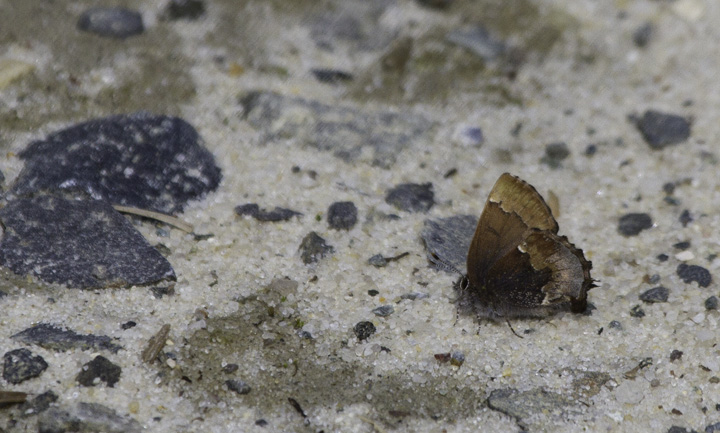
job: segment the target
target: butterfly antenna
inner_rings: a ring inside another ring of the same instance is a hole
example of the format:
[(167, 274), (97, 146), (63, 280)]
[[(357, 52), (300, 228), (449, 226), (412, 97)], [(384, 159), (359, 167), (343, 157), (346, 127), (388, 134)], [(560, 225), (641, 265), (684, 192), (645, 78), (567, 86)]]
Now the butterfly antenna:
[(427, 257), (428, 261), (432, 264), (438, 269), (448, 272), (453, 272), (458, 274), (464, 277), (464, 274), (451, 264), (446, 261), (442, 259), (436, 254), (432, 252), (428, 252)]
[(509, 319), (506, 318), (506, 322), (510, 329), (513, 333), (516, 336), (522, 339), (524, 338), (515, 331), (510, 322)]

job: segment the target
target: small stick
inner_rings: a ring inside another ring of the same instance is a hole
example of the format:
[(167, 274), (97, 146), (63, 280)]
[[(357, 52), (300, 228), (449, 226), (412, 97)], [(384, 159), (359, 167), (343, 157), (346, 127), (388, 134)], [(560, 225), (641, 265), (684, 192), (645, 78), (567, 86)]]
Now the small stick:
[(194, 229), (192, 225), (172, 216), (158, 212), (137, 208), (118, 205), (113, 205), (113, 207), (116, 211), (152, 219), (166, 223), (188, 233), (193, 233)]
[(152, 337), (150, 339), (147, 346), (143, 351), (141, 355), (142, 362), (151, 363), (156, 359), (158, 355), (165, 345), (170, 329), (170, 325), (166, 324), (161, 327), (160, 331)]

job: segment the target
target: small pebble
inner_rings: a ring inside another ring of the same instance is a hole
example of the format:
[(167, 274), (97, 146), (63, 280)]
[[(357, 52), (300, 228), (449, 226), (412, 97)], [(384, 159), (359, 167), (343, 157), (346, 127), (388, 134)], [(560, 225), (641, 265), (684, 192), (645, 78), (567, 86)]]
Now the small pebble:
[(669, 256), (668, 255), (663, 253), (664, 254), (659, 254), (656, 258), (661, 262), (666, 262), (669, 258)]
[(76, 380), (80, 385), (88, 387), (95, 386), (101, 381), (106, 383), (107, 387), (113, 387), (119, 381), (122, 369), (121, 367), (113, 363), (105, 357), (99, 355), (83, 366), (81, 372), (77, 375)]
[(230, 363), (221, 368), (223, 372), (223, 373), (230, 374), (235, 372), (239, 369), (239, 365), (234, 363)]
[(455, 351), (451, 353), (450, 360), (451, 365), (458, 367), (459, 367), (463, 364), (465, 360), (465, 356), (462, 352), (456, 351)]
[(144, 27), (141, 14), (139, 12), (120, 7), (97, 7), (86, 10), (80, 17), (77, 24), (78, 30), (94, 33), (100, 36), (122, 39), (143, 33)]
[(646, 46), (649, 42), (653, 33), (653, 27), (650, 22), (646, 22), (634, 31), (632, 37), (634, 44), (638, 47), (642, 48)]
[(621, 216), (619, 220), (618, 230), (620, 234), (626, 237), (634, 236), (638, 235), (641, 231), (652, 227), (653, 223), (650, 215), (646, 213), (631, 213)]
[(586, 148), (585, 151), (585, 155), (589, 157), (594, 156), (597, 152), (598, 149), (597, 145), (593, 144), (589, 144)]
[(387, 266), (388, 262), (386, 258), (380, 254), (376, 254), (368, 259), (368, 263), (373, 266), (379, 268)]
[(630, 314), (632, 317), (641, 318), (645, 316), (645, 312), (638, 304), (631, 309)]
[(389, 190), (386, 195), (385, 200), (388, 204), (392, 205), (401, 210), (409, 212), (427, 212), (435, 203), (432, 183), (419, 184), (409, 183), (398, 185)]
[(225, 383), (229, 390), (233, 391), (240, 395), (249, 394), (252, 390), (249, 384), (241, 380), (226, 380)]
[(711, 273), (706, 269), (697, 265), (689, 265), (682, 263), (677, 266), (677, 275), (686, 283), (697, 282), (700, 287), (708, 287), (712, 281)]
[(320, 68), (318, 69), (312, 69), (311, 71), (314, 76), (318, 81), (322, 83), (333, 84), (340, 84), (340, 83), (352, 81), (354, 77), (350, 73), (339, 70), (331, 69), (324, 69)]
[(348, 201), (344, 202), (335, 202), (329, 207), (327, 215), (327, 220), (330, 227), (337, 230), (349, 230), (353, 228), (357, 222), (358, 218), (358, 212), (357, 208), (353, 202)]
[(262, 427), (264, 427), (268, 425), (268, 422), (264, 419), (259, 419), (255, 421), (255, 425)]
[(681, 359), (684, 353), (684, 352), (681, 351), (676, 349), (674, 351), (673, 349), (670, 355), (670, 361), (672, 362)]
[(303, 239), (299, 248), (301, 252), (301, 258), (304, 264), (309, 264), (314, 263), (328, 255), (334, 252), (334, 248), (326, 243), (326, 241), (315, 232), (311, 232)]
[(687, 250), (689, 247), (690, 249), (691, 243), (688, 241), (681, 241), (683, 242), (679, 242), (672, 245), (676, 249), (683, 250)]
[(372, 310), (372, 311), (376, 316), (381, 317), (387, 317), (392, 314), (394, 313), (394, 307), (391, 305), (383, 305)]
[(127, 321), (129, 322), (126, 322), (121, 325), (121, 329), (125, 330), (130, 329), (136, 326), (137, 325), (136, 322), (132, 321)]
[(302, 213), (294, 211), (290, 209), (283, 208), (275, 206), (273, 210), (269, 211), (262, 209), (255, 202), (242, 205), (236, 206), (234, 210), (237, 216), (250, 216), (259, 221), (264, 222), (275, 222), (286, 221), (296, 216), (302, 216)]
[(49, 366), (42, 356), (38, 355), (34, 356), (30, 350), (24, 348), (20, 348), (5, 353), (3, 357), (3, 379), (12, 384), (18, 384), (32, 378), (40, 376)]
[(465, 144), (478, 147), (482, 145), (485, 141), (484, 135), (482, 129), (478, 127), (467, 127), (463, 132), (462, 136), (462, 140)]
[(611, 329), (616, 329), (621, 330), (623, 329), (622, 325), (619, 321), (615, 320), (609, 322), (608, 327)]
[(190, 20), (194, 20), (205, 14), (205, 3), (201, 0), (172, 0), (167, 3), (165, 14), (166, 18), (172, 20), (185, 19)]
[(414, 292), (413, 293), (409, 293), (401, 295), (400, 299), (405, 299), (413, 301), (416, 300), (424, 299), (429, 297), (428, 293)]
[(374, 289), (370, 289), (369, 291), (368, 289), (368, 295), (372, 297), (377, 296), (379, 293), (379, 291)]
[(718, 308), (719, 302), (717, 297), (713, 295), (706, 299), (704, 303), (706, 311), (707, 310), (717, 310)]
[(662, 286), (659, 286), (648, 290), (639, 295), (639, 299), (647, 303), (662, 303), (667, 302), (669, 295), (669, 289)]
[(570, 155), (570, 151), (566, 143), (562, 142), (555, 142), (547, 145), (545, 149), (545, 155), (541, 158), (541, 162), (545, 163), (552, 168), (556, 168), (560, 167), (562, 161)]
[(367, 321), (361, 321), (356, 324), (353, 330), (355, 334), (359, 341), (367, 340), (368, 338), (376, 332), (376, 328), (371, 322)]
[(669, 145), (677, 144), (686, 141), (690, 135), (690, 122), (686, 119), (677, 115), (664, 113), (653, 110), (647, 110), (641, 118), (633, 118), (634, 122), (648, 144), (654, 149), (661, 149)]
[(679, 220), (683, 226), (683, 227), (687, 227), (688, 224), (693, 221), (693, 218), (690, 213), (689, 210), (685, 209), (686, 210), (683, 210), (679, 218)]

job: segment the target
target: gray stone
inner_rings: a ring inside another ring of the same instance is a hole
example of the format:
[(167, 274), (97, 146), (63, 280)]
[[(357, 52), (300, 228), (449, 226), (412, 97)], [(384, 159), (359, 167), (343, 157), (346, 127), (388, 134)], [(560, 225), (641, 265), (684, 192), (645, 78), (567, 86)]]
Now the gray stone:
[(639, 299), (645, 302), (650, 303), (662, 303), (667, 302), (669, 295), (669, 289), (662, 286), (659, 286), (648, 290), (639, 295)]
[(42, 413), (50, 407), (50, 405), (58, 400), (58, 395), (49, 390), (24, 403), (18, 408), (23, 418), (28, 417)]
[(90, 433), (94, 432), (115, 433), (139, 433), (143, 430), (141, 424), (129, 416), (121, 416), (114, 410), (100, 404), (81, 402), (67, 411), (57, 407), (53, 407), (43, 412), (38, 419), (38, 433), (58, 433), (73, 432)]
[(661, 149), (667, 146), (677, 144), (686, 141), (691, 134), (689, 121), (683, 117), (677, 115), (664, 113), (653, 110), (647, 110), (641, 118), (632, 119), (650, 147), (654, 149)]
[(121, 367), (113, 363), (103, 356), (99, 355), (83, 366), (81, 372), (77, 375), (76, 380), (80, 385), (89, 387), (98, 385), (100, 381), (105, 382), (108, 387), (113, 387), (119, 381), (122, 370)]
[(326, 243), (326, 241), (315, 232), (311, 232), (303, 239), (300, 246), (301, 256), (303, 263), (308, 264), (314, 263), (328, 255), (334, 252), (334, 248)]
[(394, 307), (391, 305), (383, 305), (372, 310), (372, 311), (376, 316), (381, 317), (387, 317), (394, 313)]
[(392, 205), (398, 209), (409, 212), (427, 212), (435, 204), (433, 188), (431, 183), (420, 184), (410, 183), (403, 183), (392, 188), (386, 193), (385, 202)]
[(64, 330), (49, 324), (42, 323), (11, 336), (11, 338), (24, 343), (36, 345), (46, 349), (61, 352), (76, 348), (83, 350), (107, 350), (113, 353), (117, 353), (122, 347), (113, 343), (110, 337), (105, 336), (85, 335), (78, 334), (70, 330)]
[(678, 265), (676, 272), (678, 276), (686, 283), (697, 282), (700, 287), (708, 287), (712, 281), (712, 277), (709, 271), (705, 268), (698, 265), (690, 265), (683, 263)]
[(244, 395), (250, 393), (252, 389), (249, 384), (241, 380), (226, 380), (225, 383), (229, 390), (233, 391), (240, 395)]
[(327, 220), (330, 227), (337, 230), (349, 230), (353, 228), (357, 222), (358, 210), (354, 203), (349, 201), (343, 202), (335, 202), (329, 207), (327, 215)]
[(121, 39), (140, 34), (144, 31), (144, 27), (141, 14), (139, 12), (120, 7), (95, 7), (84, 12), (80, 17), (77, 24), (78, 29), (84, 31), (94, 33), (100, 36)]
[(12, 384), (18, 384), (32, 378), (37, 377), (49, 367), (47, 363), (40, 355), (34, 356), (30, 350), (22, 348), (6, 352), (3, 357), (4, 362), (3, 369), (3, 378), (8, 382)]
[(247, 203), (247, 204), (236, 206), (234, 210), (238, 216), (250, 216), (259, 221), (264, 222), (275, 222), (286, 221), (296, 216), (300, 216), (303, 214), (289, 209), (275, 206), (273, 210), (269, 211), (262, 209), (256, 203)]
[(651, 216), (646, 213), (629, 213), (620, 217), (618, 227), (619, 233), (626, 237), (635, 236), (639, 234), (643, 230), (651, 228), (653, 224)]

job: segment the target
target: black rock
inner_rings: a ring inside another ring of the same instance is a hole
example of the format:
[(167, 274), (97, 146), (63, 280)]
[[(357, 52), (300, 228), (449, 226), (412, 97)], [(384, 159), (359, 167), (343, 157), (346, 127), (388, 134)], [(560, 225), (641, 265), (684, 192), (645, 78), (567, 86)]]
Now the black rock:
[(593, 156), (597, 153), (598, 147), (596, 144), (590, 144), (586, 147), (585, 151), (585, 155), (589, 157)]
[(126, 433), (140, 433), (144, 430), (140, 423), (128, 416), (122, 416), (113, 410), (100, 404), (80, 402), (69, 410), (63, 410), (58, 407), (52, 407), (41, 414), (38, 419), (38, 433), (89, 432)]
[(376, 316), (381, 317), (387, 317), (394, 313), (394, 307), (391, 305), (383, 305), (372, 310), (372, 311)]
[[(434, 124), (423, 117), (407, 113), (383, 112), (366, 112), (353, 108), (322, 104), (317, 101), (285, 96), (270, 92), (251, 92), (241, 98), (240, 102), (244, 109), (243, 114), (249, 123), (263, 131), (262, 142), (286, 141), (288, 137), (293, 137), (293, 141), (301, 146), (313, 147), (319, 150), (332, 152), (335, 156), (349, 163), (364, 160), (365, 148), (371, 149), (371, 161), (372, 165), (388, 168), (392, 166), (400, 152), (419, 140), (428, 135)], [(325, 35), (329, 35), (327, 27), (323, 29)], [(305, 115), (297, 116), (298, 111)], [(332, 25), (338, 24), (335, 20)]]
[(615, 320), (614, 320), (610, 322), (609, 323), (608, 327), (611, 329), (616, 329), (621, 330), (623, 329), (622, 325), (619, 321)]
[(195, 20), (205, 14), (205, 3), (201, 0), (170, 0), (167, 4), (163, 18), (171, 20), (187, 19), (188, 20)]
[(368, 259), (369, 264), (378, 268), (385, 267), (389, 263), (387, 259), (381, 254), (376, 254)]
[(552, 168), (558, 168), (563, 160), (567, 158), (570, 154), (570, 151), (566, 143), (562, 142), (555, 142), (547, 145), (545, 150), (545, 154), (540, 161), (546, 164)]
[(650, 215), (646, 213), (630, 213), (620, 217), (619, 221), (618, 230), (623, 236), (629, 237), (638, 235), (641, 231), (652, 227), (653, 223)]
[(669, 258), (670, 257), (666, 254), (662, 253), (663, 254), (659, 254), (656, 258), (661, 262), (666, 262)]
[(335, 202), (329, 207), (327, 215), (327, 220), (330, 227), (337, 230), (349, 230), (353, 228), (357, 222), (357, 215), (358, 213), (357, 208), (353, 202), (345, 201), (347, 202)]
[(316, 263), (320, 258), (324, 258), (325, 256), (334, 252), (334, 248), (326, 243), (326, 241), (315, 232), (311, 232), (303, 239), (299, 248), (301, 252), (302, 261), (306, 264)]
[(43, 412), (49, 408), (51, 404), (58, 400), (58, 395), (49, 390), (24, 403), (18, 408), (22, 418), (29, 417)]
[(376, 332), (376, 329), (372, 322), (366, 321), (361, 321), (356, 324), (353, 329), (355, 334), (359, 341), (367, 340), (368, 338)]
[(409, 183), (397, 185), (389, 190), (386, 195), (385, 200), (388, 204), (392, 205), (401, 210), (409, 212), (426, 212), (435, 204), (434, 199), (434, 195), (432, 183), (419, 184)]
[(368, 290), (368, 295), (372, 297), (377, 296), (379, 293), (379, 291), (375, 289), (372, 289)]
[(683, 241), (673, 244), (673, 246), (674, 248), (680, 250), (687, 250), (689, 247), (690, 249), (691, 243), (688, 241)]
[(646, 315), (643, 309), (638, 305), (636, 305), (631, 309), (630, 314), (632, 317), (641, 318), (645, 316)]
[(686, 283), (697, 282), (700, 287), (708, 287), (712, 281), (711, 273), (706, 269), (697, 265), (689, 265), (682, 263), (678, 265), (676, 272), (678, 276)]
[(133, 321), (130, 321), (126, 322), (121, 325), (121, 329), (125, 330), (130, 329), (136, 326), (137, 324), (137, 323)]
[(29, 195), (40, 191), (63, 192), (77, 196), (102, 200), (115, 204), (173, 214), (181, 212), (186, 203), (216, 189), (221, 179), (221, 170), (216, 166), (213, 155), (201, 145), (202, 140), (192, 126), (180, 118), (161, 115), (157, 116), (145, 113), (98, 118), (50, 134), (45, 140), (33, 142), (18, 155), (26, 162), (11, 191), (16, 196)]
[(707, 298), (704, 303), (706, 310), (717, 310), (719, 305), (719, 302), (717, 297), (713, 295)]
[(669, 289), (662, 286), (659, 286), (648, 290), (639, 295), (639, 299), (647, 303), (662, 303), (667, 302), (669, 295)]
[(229, 390), (233, 391), (241, 395), (249, 394), (252, 390), (250, 386), (245, 382), (241, 380), (226, 380), (225, 383)]
[(113, 343), (110, 337), (105, 336), (85, 335), (81, 335), (69, 330), (64, 330), (49, 324), (42, 323), (11, 336), (12, 339), (28, 344), (33, 344), (52, 351), (63, 352), (75, 348), (83, 350), (107, 350), (113, 353), (117, 353), (122, 347)]
[(691, 433), (691, 431), (683, 427), (672, 425), (667, 431), (667, 433)]
[(632, 38), (635, 45), (641, 48), (647, 46), (650, 40), (653, 33), (653, 27), (650, 22), (646, 22), (635, 30), (632, 35)]
[(67, 200), (52, 196), (37, 196), (32, 198), (13, 200), (0, 210), (0, 220), (6, 231), (0, 243), (0, 265), (7, 267), (20, 276), (31, 274), (46, 282), (64, 284), (72, 288), (91, 289), (111, 287), (126, 287), (134, 285), (147, 285), (168, 280), (175, 280), (175, 273), (170, 263), (138, 233), (128, 220), (113, 209), (110, 204), (97, 200)]
[(273, 210), (269, 211), (260, 208), (259, 205), (252, 203), (241, 205), (235, 207), (235, 213), (239, 216), (250, 216), (259, 221), (264, 222), (273, 222), (286, 221), (295, 216), (301, 216), (302, 213), (288, 209), (275, 206)]
[[(430, 257), (435, 256), (443, 262), (433, 263), (441, 270), (451, 273), (456, 273), (455, 269), (460, 272), (465, 272), (467, 255), (472, 238), (478, 222), (478, 217), (470, 215), (462, 215), (434, 220), (425, 220), (421, 236)], [(454, 270), (442, 263), (452, 266)]]
[(669, 357), (671, 362), (681, 359), (684, 353), (685, 352), (679, 351), (681, 350), (673, 349)]
[(689, 223), (693, 221), (693, 218), (690, 213), (689, 210), (685, 209), (686, 210), (683, 210), (679, 218), (679, 220), (683, 226), (684, 227), (686, 227)]
[[(81, 372), (77, 375), (76, 380), (81, 386), (96, 386), (100, 381), (105, 382), (108, 387), (113, 387), (119, 381), (122, 370), (121, 367), (113, 363), (103, 356), (99, 355), (83, 366)], [(98, 383), (95, 379), (99, 379)]]
[(344, 82), (353, 81), (353, 75), (349, 73), (343, 71), (332, 69), (312, 69), (311, 71), (314, 76), (319, 82), (331, 84), (338, 84)]
[(12, 384), (18, 384), (29, 379), (37, 377), (49, 367), (46, 362), (40, 355), (34, 356), (30, 350), (22, 348), (6, 352), (3, 357), (4, 362), (3, 371), (3, 378), (8, 382)]
[(264, 427), (268, 425), (268, 422), (264, 419), (259, 419), (255, 421), (255, 425), (262, 427)]
[(438, 9), (446, 9), (452, 4), (454, 0), (416, 0), (417, 3), (421, 5), (429, 8)]
[(677, 144), (686, 141), (690, 135), (690, 122), (686, 119), (677, 115), (663, 113), (652, 110), (647, 110), (641, 118), (632, 119), (648, 144), (654, 149), (661, 149), (669, 145)]
[(235, 372), (239, 370), (239, 365), (234, 363), (229, 363), (222, 368), (223, 373), (230, 374)]
[(141, 14), (139, 12), (120, 7), (95, 7), (83, 12), (78, 21), (77, 26), (79, 30), (94, 33), (101, 36), (122, 39), (143, 33), (144, 27)]

